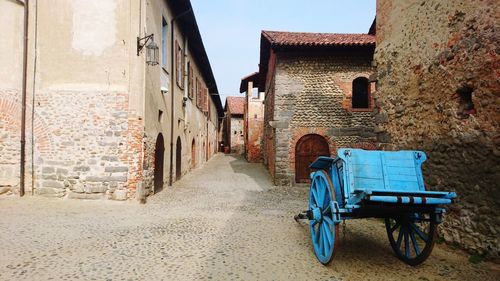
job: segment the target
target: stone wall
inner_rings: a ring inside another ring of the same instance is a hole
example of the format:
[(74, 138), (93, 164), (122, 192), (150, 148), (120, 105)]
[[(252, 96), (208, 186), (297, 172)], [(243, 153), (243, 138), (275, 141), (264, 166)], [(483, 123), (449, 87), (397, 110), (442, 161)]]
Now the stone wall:
[(244, 152), (244, 144), (243, 123), (243, 118), (241, 117), (235, 117), (233, 114), (231, 117), (230, 127), (231, 125), (230, 130), (229, 132), (231, 136), (230, 135), (231, 147), (231, 153), (239, 154), (243, 154)]
[(340, 147), (374, 147), (375, 137), (373, 130), (374, 125), (372, 109), (361, 112), (354, 112), (345, 108), (346, 100), (350, 99), (352, 91), (352, 81), (358, 77), (368, 77), (375, 71), (371, 65), (371, 51), (361, 52), (362, 53), (322, 54), (315, 55), (307, 54), (278, 54), (274, 90), (274, 118), (272, 122), (274, 143), (276, 147), (272, 153), (275, 153), (275, 185), (289, 185), (295, 182), (295, 149), (298, 140), (305, 135), (314, 133), (323, 136), (328, 142), (332, 156), (336, 154), (336, 149)]
[(449, 0), (407, 1), (379, 0), (377, 4), (377, 48), (375, 57), (378, 73), (378, 104), (380, 111), (377, 130), (387, 149), (420, 149), (426, 151), (429, 159), (424, 165), (425, 179), (430, 189), (457, 191), (458, 201), (449, 208), (440, 232), (447, 242), (457, 243), (473, 253), (499, 258), (500, 252), (500, 220), (499, 214), (500, 194), (500, 144), (499, 59), (498, 2), (490, 0), (473, 0), (453, 1)]
[[(48, 196), (89, 199), (94, 199), (112, 196), (115, 190), (135, 190), (139, 175), (142, 169), (139, 158), (142, 142), (142, 124), (133, 125), (133, 117), (129, 121), (128, 106), (128, 95), (116, 92), (105, 92), (39, 91), (35, 99), (37, 106), (35, 110), (37, 118), (43, 126), (42, 130), (35, 132), (35, 194)], [(43, 135), (48, 135), (48, 141), (42, 141)]]

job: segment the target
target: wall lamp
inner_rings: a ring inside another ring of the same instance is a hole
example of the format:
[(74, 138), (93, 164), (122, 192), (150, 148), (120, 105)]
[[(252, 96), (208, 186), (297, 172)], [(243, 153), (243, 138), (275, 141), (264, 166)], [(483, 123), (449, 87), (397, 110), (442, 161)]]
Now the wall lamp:
[(137, 56), (139, 56), (141, 51), (145, 46), (146, 50), (146, 63), (149, 65), (155, 65), (159, 64), (159, 49), (157, 45), (154, 41), (154, 34), (150, 34), (142, 38), (137, 37)]

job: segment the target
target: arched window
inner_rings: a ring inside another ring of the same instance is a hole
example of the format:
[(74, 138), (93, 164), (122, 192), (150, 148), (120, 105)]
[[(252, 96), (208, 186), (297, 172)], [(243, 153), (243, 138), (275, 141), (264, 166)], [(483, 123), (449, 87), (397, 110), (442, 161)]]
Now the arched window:
[(355, 79), (354, 80), (352, 84), (352, 108), (368, 108), (369, 106), (369, 86), (368, 79), (364, 77), (359, 77)]

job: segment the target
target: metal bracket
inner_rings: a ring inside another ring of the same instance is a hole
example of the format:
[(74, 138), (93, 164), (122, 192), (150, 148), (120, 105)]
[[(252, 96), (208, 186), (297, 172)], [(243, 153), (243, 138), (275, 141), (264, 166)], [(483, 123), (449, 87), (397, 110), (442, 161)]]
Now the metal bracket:
[(332, 217), (333, 221), (335, 224), (339, 224), (341, 222), (340, 209), (337, 201), (331, 201), (330, 206), (332, 213)]
[[(150, 34), (142, 38), (137, 37), (137, 56), (141, 55), (140, 54), (140, 52), (148, 42), (151, 38), (152, 41), (154, 37), (154, 34)], [(141, 44), (141, 41), (143, 41), (145, 42)]]

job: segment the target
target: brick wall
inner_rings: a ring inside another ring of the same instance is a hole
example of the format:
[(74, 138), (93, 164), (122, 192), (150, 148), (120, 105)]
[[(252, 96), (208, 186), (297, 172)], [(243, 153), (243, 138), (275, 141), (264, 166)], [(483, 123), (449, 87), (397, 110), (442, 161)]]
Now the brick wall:
[(20, 142), (21, 110), (20, 92), (13, 90), (2, 90), (0, 93), (0, 193), (13, 192), (18, 192), (19, 186), (19, 168)]
[[(265, 134), (267, 158), (275, 161), (274, 176), (276, 185), (289, 185), (295, 182), (295, 148), (298, 140), (305, 135), (313, 133), (323, 136), (329, 144), (331, 155), (335, 155), (336, 149), (340, 147), (372, 147), (375, 141), (373, 113), (371, 109), (363, 112), (354, 112), (345, 106), (346, 100), (350, 99), (353, 80), (358, 77), (369, 77), (374, 70), (371, 64), (371, 55), (365, 53), (355, 54), (346, 53), (341, 55), (325, 54), (312, 56), (304, 54), (278, 54), (274, 85), (266, 97), (266, 123), (272, 121), (272, 128), (266, 124)], [(275, 115), (273, 119), (268, 117), (271, 113)], [(274, 111), (270, 105), (274, 103)]]
[(248, 127), (247, 131), (248, 135), (248, 141), (246, 150), (248, 151), (246, 156), (248, 162), (260, 162), (262, 159), (261, 146), (263, 133), (264, 113), (264, 107), (262, 98), (255, 98), (250, 95), (247, 97), (248, 109)]
[[(457, 243), (473, 253), (499, 257), (500, 251), (498, 235), (500, 228), (499, 206), (500, 158), (500, 109), (499, 96), (500, 90), (498, 66), (499, 43), (497, 1), (453, 1), (449, 0), (409, 1), (379, 0), (377, 4), (377, 48), (375, 57), (378, 73), (378, 102), (380, 113), (377, 117), (380, 140), (385, 140), (387, 149), (421, 149), (427, 152), (429, 160), (424, 164), (425, 179), (431, 190), (452, 190), (458, 193), (458, 202), (450, 207), (440, 231), (446, 241)], [(463, 92), (471, 92), (472, 104), (464, 100)]]

